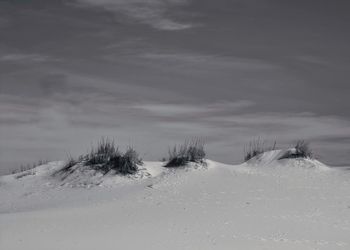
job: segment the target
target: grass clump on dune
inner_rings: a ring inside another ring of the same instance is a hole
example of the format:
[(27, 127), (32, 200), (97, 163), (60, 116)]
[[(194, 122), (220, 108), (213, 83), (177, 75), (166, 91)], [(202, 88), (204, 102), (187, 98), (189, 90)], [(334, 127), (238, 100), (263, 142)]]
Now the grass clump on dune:
[(169, 168), (185, 166), (189, 163), (191, 162), (196, 163), (204, 163), (204, 159), (206, 155), (204, 147), (205, 145), (203, 141), (199, 139), (193, 139), (189, 141), (184, 141), (186, 142), (181, 145), (177, 146), (176, 145), (171, 149), (169, 149), (168, 155), (168, 160), (164, 167), (168, 167)]
[(313, 154), (311, 149), (309, 143), (303, 140), (298, 140), (293, 148), (285, 153), (280, 159), (287, 159), (304, 158), (313, 158)]
[(88, 167), (97, 171), (99, 171), (105, 174), (113, 170), (117, 174), (125, 175), (130, 174), (135, 174), (138, 170), (138, 165), (142, 165), (142, 160), (139, 156), (133, 147), (128, 148), (124, 154), (115, 145), (114, 141), (107, 138), (102, 138), (99, 142), (96, 148), (92, 148), (88, 154), (80, 156), (77, 160), (70, 158), (62, 169), (62, 171), (71, 171), (73, 167), (78, 164), (84, 167)]
[(276, 148), (276, 141), (269, 145), (265, 140), (261, 140), (260, 138), (256, 139), (255, 139), (249, 142), (249, 145), (245, 147), (244, 152), (244, 161), (247, 161), (265, 152), (275, 150)]

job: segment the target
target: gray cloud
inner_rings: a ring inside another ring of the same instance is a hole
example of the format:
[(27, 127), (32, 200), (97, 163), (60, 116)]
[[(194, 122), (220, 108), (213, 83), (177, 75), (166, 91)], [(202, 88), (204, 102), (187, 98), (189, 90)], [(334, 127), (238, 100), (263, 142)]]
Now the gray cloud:
[(181, 6), (187, 4), (187, 0), (146, 0), (148, 1), (140, 0), (75, 0), (79, 3), (103, 8), (119, 15), (124, 15), (139, 22), (152, 26), (154, 28), (161, 30), (180, 30), (187, 29), (193, 27), (193, 25), (188, 23), (183, 23), (175, 20), (169, 17), (167, 13), (169, 10), (169, 8)]
[(67, 77), (65, 74), (59, 73), (54, 73), (46, 75), (44, 77), (39, 80), (39, 85), (43, 92), (44, 96), (51, 96), (56, 94), (57, 93), (66, 93), (70, 90), (69, 89), (67, 82)]
[(19, 124), (33, 123), (38, 121), (39, 117), (38, 116), (38, 106), (35, 102), (29, 101), (25, 101), (18, 97), (4, 94), (0, 94), (0, 121), (1, 127), (5, 128), (7, 126), (11, 126)]
[(253, 102), (245, 100), (240, 101), (232, 102), (226, 102), (210, 103), (201, 105), (187, 104), (166, 104), (162, 103), (154, 104), (139, 104), (132, 107), (150, 112), (152, 114), (160, 116), (176, 116), (178, 119), (182, 116), (195, 116), (203, 114), (207, 115), (209, 114), (225, 112), (230, 111), (236, 111), (243, 108), (253, 106), (254, 104)]
[(141, 58), (154, 63), (163, 64), (174, 67), (184, 69), (190, 65), (192, 69), (195, 68), (199, 68), (204, 67), (207, 69), (213, 68), (215, 69), (219, 67), (222, 69), (227, 69), (243, 71), (258, 71), (273, 70), (279, 67), (278, 65), (270, 63), (266, 61), (253, 58), (227, 57), (229, 56), (211, 55), (188, 53), (183, 53), (179, 52), (171, 54), (169, 53), (159, 53), (153, 52), (151, 53), (141, 53), (135, 56)]
[(50, 56), (37, 54), (26, 54), (18, 53), (16, 54), (6, 54), (0, 55), (0, 62), (18, 63), (21, 64), (38, 63), (42, 63), (50, 61), (58, 61), (58, 59), (51, 58)]

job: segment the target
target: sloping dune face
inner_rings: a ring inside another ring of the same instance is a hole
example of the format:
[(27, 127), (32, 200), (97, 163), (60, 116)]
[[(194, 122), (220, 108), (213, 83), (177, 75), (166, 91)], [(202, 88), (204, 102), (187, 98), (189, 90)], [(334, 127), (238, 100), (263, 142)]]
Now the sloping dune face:
[(123, 249), (271, 249), (306, 249), (350, 250), (350, 171), (329, 168), (316, 161), (304, 159), (288, 159), (278, 160), (282, 152), (272, 151), (239, 166), (226, 165), (207, 160), (207, 166), (199, 168), (164, 169), (160, 162), (145, 162), (143, 178), (108, 177), (97, 185), (73, 187), (51, 177), (54, 170), (59, 168), (61, 163), (52, 163), (41, 167), (22, 177), (6, 176), (0, 178), (0, 249), (68, 250)]
[(305, 158), (287, 158), (293, 155), (295, 148), (292, 148), (284, 150), (274, 150), (265, 152), (254, 157), (247, 161), (244, 165), (248, 166), (267, 167), (282, 167), (289, 168), (293, 167), (308, 168), (315, 168), (319, 170), (330, 170), (330, 168), (324, 164), (315, 159)]

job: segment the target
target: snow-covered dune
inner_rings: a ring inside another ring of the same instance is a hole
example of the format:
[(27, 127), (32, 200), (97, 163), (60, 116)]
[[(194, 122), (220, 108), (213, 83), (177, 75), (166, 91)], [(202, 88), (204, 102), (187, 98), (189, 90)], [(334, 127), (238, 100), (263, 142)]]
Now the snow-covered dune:
[(234, 166), (207, 160), (207, 166), (175, 169), (162, 168), (162, 162), (145, 162), (139, 174), (133, 177), (124, 177), (109, 175), (104, 176), (89, 172), (84, 172), (62, 179), (53, 174), (63, 166), (63, 162), (53, 162), (22, 173), (0, 177), (0, 249), (70, 250), (123, 249), (240, 249), (289, 249), (304, 250), (311, 249), (350, 250), (350, 171), (330, 168), (315, 160), (305, 159), (280, 159), (287, 152), (277, 150), (258, 156), (243, 164)]

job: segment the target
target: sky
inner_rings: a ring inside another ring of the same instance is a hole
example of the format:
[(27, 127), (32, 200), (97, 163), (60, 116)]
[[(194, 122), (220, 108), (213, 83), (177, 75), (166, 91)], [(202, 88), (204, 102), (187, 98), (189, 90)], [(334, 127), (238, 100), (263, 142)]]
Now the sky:
[(350, 5), (349, 1), (306, 0), (55, 0), (0, 0), (0, 174), (6, 173), (22, 164), (31, 163), (41, 160), (59, 160), (85, 153), (102, 137), (112, 137), (122, 149), (132, 144), (145, 160), (158, 160), (166, 156), (169, 147), (192, 137), (199, 137), (205, 139), (208, 158), (227, 163), (240, 163), (243, 158), (244, 146), (256, 137), (270, 142), (277, 140), (277, 147), (291, 147), (299, 138), (309, 141), (317, 159), (331, 165), (349, 165), (350, 159), (350, 47)]

